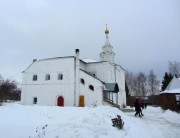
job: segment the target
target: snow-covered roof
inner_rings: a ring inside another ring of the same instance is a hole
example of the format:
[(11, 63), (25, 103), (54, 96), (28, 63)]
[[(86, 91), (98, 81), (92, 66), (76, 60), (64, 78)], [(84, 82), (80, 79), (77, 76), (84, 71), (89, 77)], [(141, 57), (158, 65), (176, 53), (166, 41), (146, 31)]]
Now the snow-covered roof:
[(88, 63), (99, 62), (99, 61), (92, 59), (85, 58), (81, 60), (84, 61), (86, 63)]
[(163, 90), (160, 94), (166, 93), (173, 94), (180, 94), (180, 79), (175, 77), (173, 77), (173, 78), (170, 82), (164, 92)]
[(167, 91), (169, 90), (162, 91), (160, 94), (166, 93), (173, 94), (180, 94), (180, 87), (179, 89), (175, 89), (171, 90)]
[(119, 92), (119, 88), (117, 83), (105, 83), (105, 88), (107, 89), (103, 91), (115, 92), (113, 93), (115, 93)]
[(166, 89), (167, 90), (169, 90), (180, 89), (180, 79), (179, 79), (175, 77), (173, 77), (173, 78), (169, 84), (168, 85)]

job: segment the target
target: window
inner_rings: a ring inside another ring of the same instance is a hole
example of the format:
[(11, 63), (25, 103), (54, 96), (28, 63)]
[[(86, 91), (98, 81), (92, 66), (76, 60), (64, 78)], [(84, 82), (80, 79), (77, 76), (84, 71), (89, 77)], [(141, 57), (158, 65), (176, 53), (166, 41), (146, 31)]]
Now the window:
[(80, 80), (82, 84), (86, 84), (85, 83), (84, 79), (80, 78), (82, 79)]
[(58, 74), (58, 80), (63, 80), (63, 75), (62, 74)]
[(46, 76), (45, 80), (50, 80), (50, 74), (46, 74)]
[(37, 104), (37, 97), (34, 97), (33, 100), (33, 104)]
[(94, 91), (94, 87), (91, 85), (89, 85), (89, 90), (90, 88), (93, 92)]
[(33, 81), (37, 81), (37, 75), (33, 75)]

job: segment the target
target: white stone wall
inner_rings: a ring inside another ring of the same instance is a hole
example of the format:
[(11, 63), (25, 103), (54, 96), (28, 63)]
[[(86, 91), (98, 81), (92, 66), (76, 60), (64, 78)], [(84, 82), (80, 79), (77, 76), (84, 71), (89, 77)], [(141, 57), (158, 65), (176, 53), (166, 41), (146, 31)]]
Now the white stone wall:
[(118, 98), (119, 96), (119, 100), (118, 101), (120, 106), (123, 107), (124, 104), (126, 107), (126, 99), (125, 84), (125, 70), (123, 70), (120, 66), (116, 66), (117, 70), (116, 69), (117, 78), (116, 79), (118, 83), (118, 85), (122, 87), (119, 87), (119, 91), (121, 91), (117, 94), (119, 94)]
[[(70, 92), (74, 91), (73, 86), (67, 85), (69, 86), (63, 85), (42, 85), (28, 85), (25, 89), (25, 91), (23, 87), (23, 92), (25, 92), (26, 93), (24, 99), (24, 104), (29, 105), (33, 105), (33, 98), (36, 97), (37, 97), (37, 105), (47, 105), (52, 106), (57, 105), (57, 100), (58, 96), (63, 96), (64, 100), (64, 105), (67, 106), (73, 106), (74, 104), (74, 99), (72, 95), (71, 97), (69, 92)], [(70, 94), (73, 95), (73, 93)]]
[[(57, 97), (59, 96), (63, 96), (64, 98), (64, 105), (69, 106), (73, 106), (74, 104), (74, 58), (57, 58), (53, 59), (38, 61), (32, 64), (28, 69), (23, 72), (22, 93), (21, 100), (23, 104), (27, 104), (29, 105), (33, 104), (33, 97), (37, 97), (37, 104), (40, 105), (57, 105)], [(63, 74), (63, 79), (58, 81), (57, 77), (59, 73)], [(50, 74), (50, 80), (45, 80), (45, 78), (46, 74)], [(37, 75), (38, 77), (37, 81), (33, 81), (33, 75)]]
[(103, 81), (103, 82), (110, 83), (118, 83), (119, 88), (118, 99), (119, 100), (116, 100), (117, 94), (113, 94), (114, 103), (118, 104), (121, 108), (122, 107), (124, 103), (126, 106), (126, 101), (125, 84), (125, 71), (119, 66), (113, 66), (115, 65), (108, 63), (110, 62), (99, 62), (95, 63), (90, 63), (86, 65), (86, 68), (83, 64), (83, 69), (86, 69), (86, 71), (96, 75), (96, 77)]
[[(84, 79), (85, 83), (83, 85), (80, 81), (80, 90), (79, 95), (83, 95), (84, 97), (85, 106), (91, 106), (98, 105), (102, 105), (103, 97), (103, 91), (102, 93), (103, 86), (102, 82), (89, 75), (82, 71), (80, 71), (80, 80), (81, 78)], [(94, 91), (93, 92), (90, 88), (89, 90), (89, 85), (92, 85), (94, 87)]]
[[(33, 104), (33, 98), (37, 96), (37, 105), (57, 105), (57, 100), (58, 96), (64, 96), (64, 106), (74, 106), (76, 101), (76, 107), (79, 101), (78, 97), (81, 95), (85, 95), (85, 106), (91, 106), (95, 104), (98, 105), (102, 105), (103, 97), (102, 86), (103, 86), (102, 82), (80, 70), (79, 82), (80, 83), (77, 90), (79, 89), (79, 93), (75, 101), (75, 95), (74, 97), (75, 89), (75, 68), (74, 57), (65, 57), (61, 58), (57, 58), (45, 60), (42, 60), (35, 62), (23, 72), (22, 91), (21, 100), (23, 104), (27, 104), (29, 105)], [(116, 94), (113, 95), (114, 102), (122, 107), (123, 104), (126, 104), (125, 83), (125, 72), (122, 68), (118, 66), (116, 67), (108, 62), (88, 63), (88, 64), (81, 61), (80, 64), (80, 68), (92, 74), (95, 74), (95, 76), (104, 82), (108, 83), (112, 83), (116, 82), (118, 83), (120, 92), (118, 94), (118, 103), (116, 103)], [(63, 80), (58, 80), (57, 78), (59, 73), (63, 74)], [(85, 80), (85, 85), (82, 85), (80, 82), (81, 77)], [(45, 80), (46, 74), (50, 74), (50, 80)], [(37, 75), (38, 77), (37, 81), (33, 81), (33, 75)], [(89, 89), (89, 85), (94, 86), (94, 92)]]

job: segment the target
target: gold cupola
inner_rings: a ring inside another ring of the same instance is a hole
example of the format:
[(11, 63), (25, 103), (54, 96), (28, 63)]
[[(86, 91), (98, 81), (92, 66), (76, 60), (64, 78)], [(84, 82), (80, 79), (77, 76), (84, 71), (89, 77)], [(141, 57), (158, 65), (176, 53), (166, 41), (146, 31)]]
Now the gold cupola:
[(107, 28), (107, 23), (106, 26), (105, 34), (109, 34), (109, 30)]

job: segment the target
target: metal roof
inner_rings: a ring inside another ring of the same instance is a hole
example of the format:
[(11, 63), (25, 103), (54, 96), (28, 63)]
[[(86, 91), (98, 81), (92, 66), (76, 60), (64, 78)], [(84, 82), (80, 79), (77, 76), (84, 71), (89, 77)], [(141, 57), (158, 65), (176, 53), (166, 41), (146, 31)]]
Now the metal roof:
[(115, 92), (114, 93), (120, 92), (119, 91), (119, 87), (117, 83), (105, 83), (106, 90), (103, 91)]

